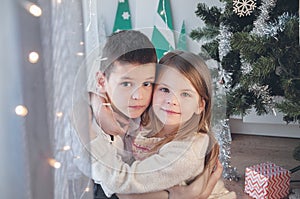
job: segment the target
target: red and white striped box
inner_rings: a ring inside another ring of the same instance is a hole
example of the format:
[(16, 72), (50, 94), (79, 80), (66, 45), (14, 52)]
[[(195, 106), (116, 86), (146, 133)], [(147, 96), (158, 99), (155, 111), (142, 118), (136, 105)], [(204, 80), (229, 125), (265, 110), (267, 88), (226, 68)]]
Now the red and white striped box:
[(270, 162), (267, 162), (256, 165), (251, 166), (246, 168), (245, 175), (245, 192), (254, 198), (259, 199), (278, 199), (286, 197), (289, 193), (290, 181), (291, 176), (289, 171), (285, 169)]

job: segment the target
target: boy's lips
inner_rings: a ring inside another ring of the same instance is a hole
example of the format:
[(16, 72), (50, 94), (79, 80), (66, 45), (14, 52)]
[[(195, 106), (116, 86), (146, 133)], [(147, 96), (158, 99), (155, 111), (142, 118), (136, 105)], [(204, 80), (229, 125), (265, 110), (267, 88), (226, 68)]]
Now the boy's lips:
[(129, 108), (134, 109), (141, 109), (145, 107), (144, 105), (135, 105), (133, 106), (129, 106)]

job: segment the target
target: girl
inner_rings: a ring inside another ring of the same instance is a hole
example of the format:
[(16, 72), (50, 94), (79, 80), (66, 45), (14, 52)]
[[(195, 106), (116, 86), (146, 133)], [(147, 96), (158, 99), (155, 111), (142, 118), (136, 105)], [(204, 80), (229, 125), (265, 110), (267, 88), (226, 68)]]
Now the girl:
[[(169, 67), (163, 66), (158, 70), (157, 80), (157, 84), (154, 89), (152, 107), (143, 118), (142, 126), (139, 133), (133, 142), (132, 149), (134, 155), (137, 160), (130, 165), (123, 162), (117, 154), (115, 149), (107, 142), (91, 142), (92, 155), (97, 161), (92, 162), (93, 179), (101, 181), (104, 190), (109, 196), (111, 191), (125, 194), (151, 192), (164, 189), (166, 190), (175, 185), (182, 184), (188, 184), (194, 180), (197, 175), (203, 175), (203, 185), (207, 184), (207, 178), (210, 173), (210, 168), (216, 164), (218, 155), (218, 147), (210, 130), (211, 110), (212, 101), (211, 96), (212, 92), (210, 75), (207, 66), (201, 58), (191, 53), (180, 51), (175, 51), (167, 54), (158, 62)], [(235, 193), (227, 191), (221, 181), (216, 185), (211, 197), (236, 199)], [(172, 197), (172, 189), (167, 191)], [(117, 194), (121, 198), (127, 195)]]

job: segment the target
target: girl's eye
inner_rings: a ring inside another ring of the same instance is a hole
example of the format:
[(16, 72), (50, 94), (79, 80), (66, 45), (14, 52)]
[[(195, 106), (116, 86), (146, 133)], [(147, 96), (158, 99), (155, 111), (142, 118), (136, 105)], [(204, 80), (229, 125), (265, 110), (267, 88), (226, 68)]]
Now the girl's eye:
[(191, 97), (191, 95), (189, 93), (185, 92), (181, 94), (183, 97)]
[(129, 87), (132, 86), (132, 83), (128, 82), (122, 82), (121, 85), (125, 87)]
[(163, 92), (168, 93), (170, 92), (168, 88), (163, 88), (165, 87), (158, 89)]
[(153, 83), (151, 82), (145, 82), (144, 81), (143, 86), (148, 87), (152, 87)]

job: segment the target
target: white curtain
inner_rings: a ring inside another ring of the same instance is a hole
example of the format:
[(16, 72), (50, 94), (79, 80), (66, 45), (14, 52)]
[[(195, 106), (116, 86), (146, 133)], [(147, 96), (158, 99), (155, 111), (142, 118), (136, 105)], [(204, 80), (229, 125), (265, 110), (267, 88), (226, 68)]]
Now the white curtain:
[[(93, 187), (90, 179), (85, 176), (82, 172), (78, 170), (73, 160), (80, 158), (78, 154), (82, 146), (74, 129), (74, 122), (72, 113), (76, 106), (78, 100), (87, 100), (86, 86), (87, 74), (86, 76), (87, 67), (85, 59), (86, 55), (84, 32), (83, 7), (81, 1), (59, 1), (57, 0), (48, 5), (46, 1), (41, 1), (42, 7), (50, 13), (42, 21), (42, 38), (44, 53), (46, 56), (50, 55), (45, 63), (45, 76), (47, 92), (48, 120), (52, 145), (53, 156), (55, 160), (61, 163), (60, 169), (54, 169), (54, 198), (58, 199), (75, 198), (92, 198)], [(87, 112), (83, 112), (80, 125), (86, 127), (86, 139), (88, 139), (88, 117)], [(86, 172), (90, 172), (88, 164)]]
[[(76, 135), (72, 118), (72, 112), (76, 101), (80, 99), (87, 100), (86, 89), (87, 71), (85, 59), (86, 53), (84, 35), (83, 9), (81, 1), (65, 0), (16, 1), (4, 0), (1, 5), (0, 12), (1, 20), (0, 77), (0, 157), (1, 161), (0, 180), (0, 198), (20, 199), (24, 198), (41, 199), (92, 198), (93, 187), (90, 180), (74, 165), (73, 160), (80, 158), (77, 154), (81, 147)], [(88, 114), (83, 111), (81, 122), (88, 132)], [(20, 115), (15, 108), (20, 105), (27, 110), (27, 114)], [(29, 59), (30, 52), (36, 52), (39, 56), (36, 62)], [(42, 10), (40, 14), (38, 8), (31, 12), (29, 7), (35, 4)], [(41, 16), (33, 16), (35, 11)]]

